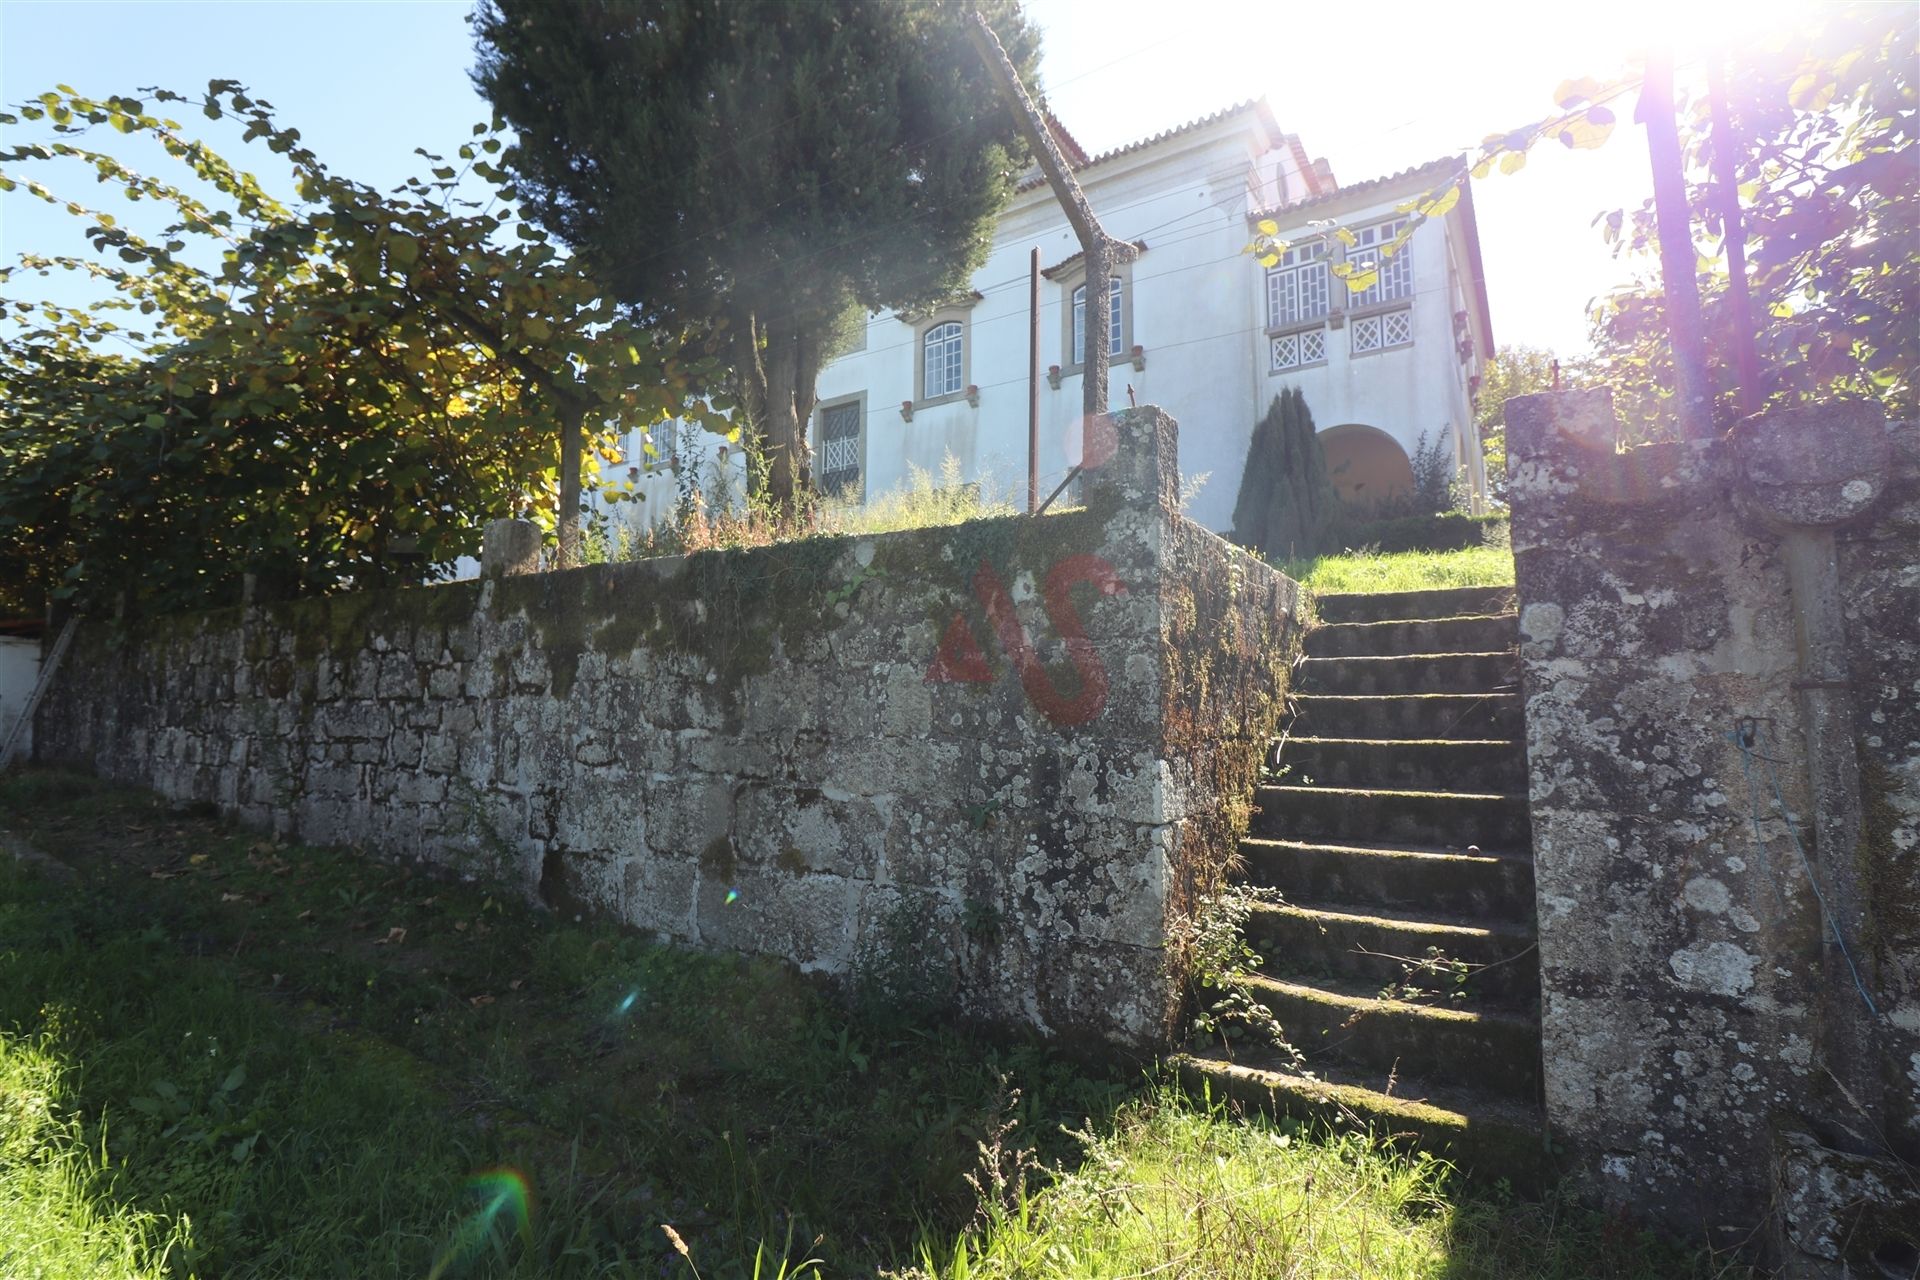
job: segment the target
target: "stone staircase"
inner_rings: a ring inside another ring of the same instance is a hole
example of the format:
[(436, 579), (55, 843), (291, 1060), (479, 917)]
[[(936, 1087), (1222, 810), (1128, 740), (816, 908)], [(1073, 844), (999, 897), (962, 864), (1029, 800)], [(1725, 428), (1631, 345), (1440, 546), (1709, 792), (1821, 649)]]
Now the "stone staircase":
[(1318, 597), (1319, 625), (1306, 636), (1288, 735), (1276, 743), (1278, 776), (1261, 790), (1243, 853), (1249, 881), (1278, 889), (1284, 902), (1258, 905), (1246, 929), (1265, 965), (1246, 980), (1249, 995), (1273, 1011), (1304, 1064), (1276, 1050), (1201, 1049), (1176, 1060), (1183, 1079), (1262, 1110), (1359, 1124), (1414, 1140), (1465, 1165), (1525, 1185), (1544, 1169), (1536, 937), (1512, 590), (1467, 589)]

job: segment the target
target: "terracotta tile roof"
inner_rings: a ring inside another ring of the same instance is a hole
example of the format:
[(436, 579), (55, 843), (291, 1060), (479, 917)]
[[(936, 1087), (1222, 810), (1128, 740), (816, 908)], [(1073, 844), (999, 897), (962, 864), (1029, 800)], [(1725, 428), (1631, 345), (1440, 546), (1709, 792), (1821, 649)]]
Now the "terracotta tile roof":
[[(1084, 249), (1074, 253), (1054, 264), (1042, 269), (1041, 273), (1044, 278), (1052, 279), (1080, 263), (1085, 256)], [(1134, 240), (1129, 242), (1137, 254), (1145, 251), (1148, 246), (1146, 240)]]
[(1465, 171), (1465, 162), (1456, 156), (1447, 156), (1388, 175), (1336, 188), (1304, 200), (1252, 211), (1247, 216), (1250, 224), (1266, 217), (1287, 222), (1300, 212), (1336, 201), (1364, 195), (1379, 189), (1402, 183), (1415, 177), (1430, 178), (1436, 182), (1450, 172), (1461, 173)]
[(1048, 128), (1068, 165), (1072, 168), (1076, 169), (1088, 163), (1088, 155), (1084, 149), (1056, 116), (1049, 110), (1044, 110), (1044, 117)]
[[(1153, 135), (1090, 157), (1074, 142), (1073, 151), (1079, 153), (1077, 159), (1070, 152), (1068, 158), (1072, 169), (1077, 172), (1147, 148), (1171, 139), (1247, 113), (1255, 113), (1277, 146), (1282, 141), (1283, 135), (1266, 100), (1262, 98), (1242, 102)], [(1015, 187), (1018, 192), (1041, 186), (1045, 179), (1036, 170), (1022, 177)], [(1058, 139), (1066, 130), (1056, 127), (1055, 135)]]

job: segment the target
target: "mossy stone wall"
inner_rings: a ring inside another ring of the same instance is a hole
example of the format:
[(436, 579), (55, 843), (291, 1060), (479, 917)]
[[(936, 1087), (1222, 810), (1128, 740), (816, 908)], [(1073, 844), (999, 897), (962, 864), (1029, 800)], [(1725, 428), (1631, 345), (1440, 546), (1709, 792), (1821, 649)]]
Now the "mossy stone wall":
[(36, 755), (221, 808), (297, 837), (502, 874), (559, 910), (605, 912), (666, 939), (781, 958), (825, 974), (890, 981), (906, 969), (966, 1015), (1135, 1049), (1159, 1043), (1172, 1026), (1182, 981), (1165, 942), (1192, 886), (1217, 883), (1230, 857), (1297, 638), (1297, 587), (1174, 513), (1176, 427), (1156, 409), (1118, 414), (1114, 457), (1088, 479), (1085, 510), (862, 538), (821, 538), (764, 548), (214, 612), (85, 631), (39, 718)]
[[(1519, 398), (1508, 407), (1510, 488), (1520, 616), (1541, 957), (1546, 1111), (1577, 1176), (1599, 1196), (1694, 1238), (1706, 1233), (1749, 1246), (1776, 1228), (1776, 1252), (1819, 1254), (1851, 1236), (1817, 1188), (1854, 1185), (1808, 1157), (1846, 1128), (1872, 1133), (1878, 1156), (1920, 1151), (1920, 709), (1920, 427), (1890, 423), (1882, 473), (1834, 487), (1865, 508), (1835, 529), (1847, 677), (1862, 793), (1858, 879), (1866, 887), (1868, 927), (1848, 939), (1876, 1006), (1866, 1071), (1879, 1095), (1864, 1112), (1835, 1085), (1831, 1049), (1837, 1019), (1865, 1014), (1849, 982), (1836, 1001), (1815, 884), (1823, 859), (1814, 837), (1795, 606), (1778, 528), (1756, 511), (1736, 453), (1722, 441), (1620, 448), (1610, 400), (1603, 391)], [(1753, 420), (1742, 431), (1807, 431), (1806, 420)]]

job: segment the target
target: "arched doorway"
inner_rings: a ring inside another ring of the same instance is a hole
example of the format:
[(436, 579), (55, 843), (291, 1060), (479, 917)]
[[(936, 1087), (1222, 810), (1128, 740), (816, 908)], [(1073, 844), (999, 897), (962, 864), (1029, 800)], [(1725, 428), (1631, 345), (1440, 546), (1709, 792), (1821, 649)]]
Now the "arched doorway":
[(1324, 450), (1329, 476), (1343, 502), (1363, 510), (1412, 493), (1415, 484), (1410, 459), (1399, 443), (1385, 431), (1362, 424), (1342, 424), (1318, 433)]

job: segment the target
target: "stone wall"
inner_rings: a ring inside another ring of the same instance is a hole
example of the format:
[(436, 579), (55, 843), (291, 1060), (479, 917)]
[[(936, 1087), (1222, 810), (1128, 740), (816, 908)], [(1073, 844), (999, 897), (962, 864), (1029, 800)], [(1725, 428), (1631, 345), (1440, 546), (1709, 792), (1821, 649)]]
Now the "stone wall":
[(1297, 641), (1296, 584), (1174, 514), (1176, 427), (1156, 409), (1117, 416), (1117, 452), (1088, 479), (1085, 510), (864, 538), (845, 538), (160, 619), (122, 633), (86, 631), (38, 719), (37, 756), (201, 801), (296, 837), (503, 873), (559, 909), (600, 910), (669, 940), (784, 958), (810, 971), (914, 978), (979, 1018), (1138, 1047), (1158, 1042), (1173, 1020), (1180, 987), (1165, 941), (1194, 892), (1217, 883), (1229, 858)]
[[(1735, 1241), (1770, 1223), (1775, 1250), (1796, 1274), (1920, 1245), (1920, 1209), (1861, 1191), (1879, 1179), (1910, 1199), (1914, 1181), (1894, 1157), (1920, 1152), (1920, 556), (1920, 429), (1847, 406), (1749, 420), (1728, 440), (1619, 449), (1609, 396), (1591, 392), (1518, 398), (1507, 411), (1539, 915), (1547, 1114), (1580, 1179), (1604, 1196), (1696, 1239), (1705, 1230)], [(1844, 956), (1823, 923), (1816, 882), (1841, 926)]]

